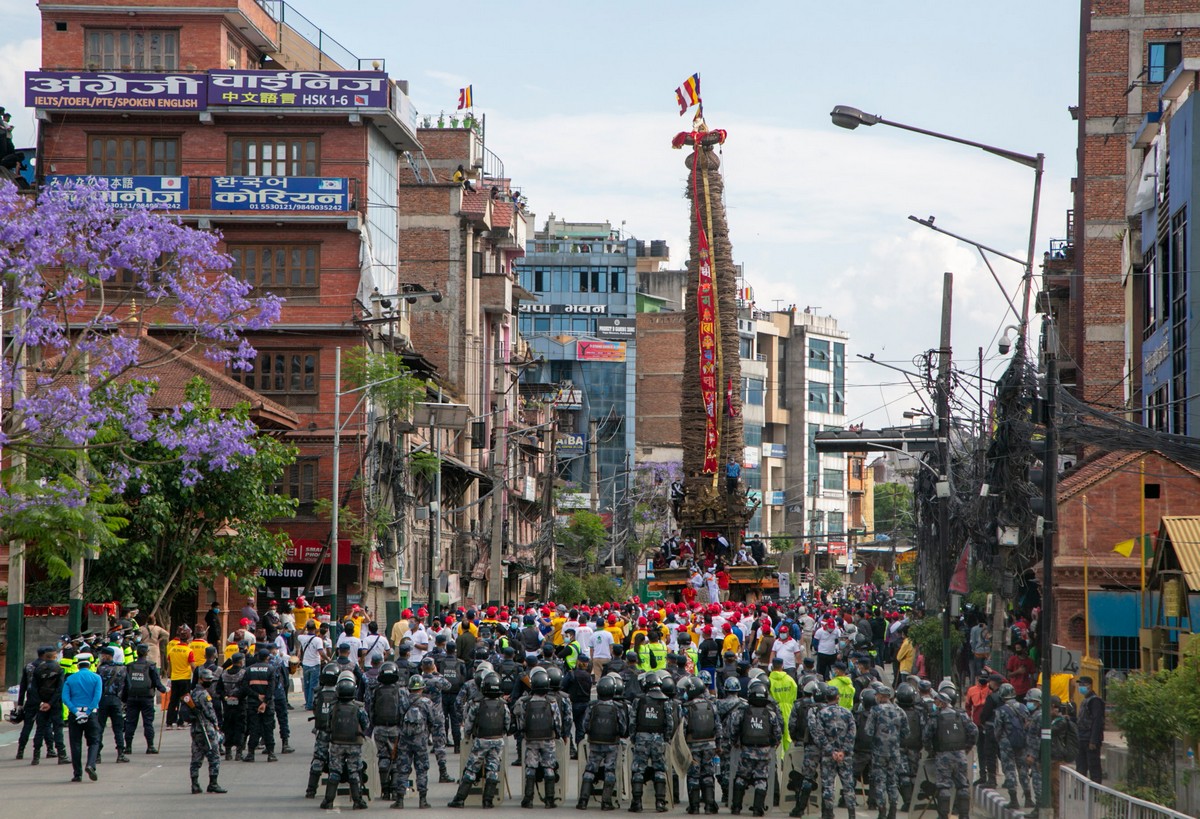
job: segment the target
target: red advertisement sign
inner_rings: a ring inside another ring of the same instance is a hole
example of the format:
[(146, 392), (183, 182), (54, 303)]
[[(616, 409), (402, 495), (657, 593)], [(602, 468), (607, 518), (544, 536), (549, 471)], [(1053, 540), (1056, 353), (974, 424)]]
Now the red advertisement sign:
[(706, 422), (703, 473), (713, 474), (718, 471), (720, 441), (719, 437), (718, 416), (719, 387), (717, 381), (717, 352), (716, 294), (707, 237), (703, 227), (698, 225), (699, 269), (697, 293), (700, 361), (700, 387)]
[[(323, 540), (315, 539), (293, 538), (286, 551), (284, 561), (286, 563), (302, 563), (313, 564), (317, 562), (324, 544)], [(347, 539), (338, 539), (338, 565), (351, 564), (351, 541)], [(324, 562), (327, 566), (330, 562), (327, 554)]]
[(579, 340), (576, 345), (577, 360), (584, 361), (624, 362), (626, 358), (626, 342), (609, 341)]

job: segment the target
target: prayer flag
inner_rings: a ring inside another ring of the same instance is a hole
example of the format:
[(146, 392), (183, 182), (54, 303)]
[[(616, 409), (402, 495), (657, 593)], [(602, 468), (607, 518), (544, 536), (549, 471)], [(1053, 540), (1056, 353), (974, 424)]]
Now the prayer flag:
[(459, 90), (458, 110), (473, 108), (473, 85), (469, 85)]
[(1128, 539), (1130, 540), (1123, 541), (1115, 545), (1112, 550), (1127, 558), (1131, 556), (1135, 543), (1135, 539)]
[(684, 115), (691, 106), (701, 104), (700, 89), (700, 78), (697, 72), (688, 78), (676, 91), (677, 101), (680, 106), (680, 116)]

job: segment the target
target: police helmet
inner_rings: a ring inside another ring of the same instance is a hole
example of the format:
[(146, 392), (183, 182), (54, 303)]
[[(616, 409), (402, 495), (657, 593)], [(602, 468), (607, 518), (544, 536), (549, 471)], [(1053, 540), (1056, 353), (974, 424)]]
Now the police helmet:
[(889, 686), (882, 684), (878, 684), (872, 687), (874, 687), (877, 697), (884, 697), (890, 700), (894, 695), (893, 689)]
[(691, 644), (691, 635), (685, 632), (677, 635), (677, 640), (678, 644), (682, 646), (686, 646)]
[(1041, 689), (1036, 687), (1030, 689), (1026, 694), (1026, 701), (1041, 704), (1043, 697)]
[(737, 655), (735, 651), (729, 650), (723, 653), (723, 659), (727, 661), (737, 661)]
[(636, 651), (631, 649), (625, 652), (625, 660), (630, 663), (637, 664), (639, 659)]
[(243, 652), (234, 652), (230, 657), (230, 662), (235, 665), (240, 663), (244, 663), (246, 656)]
[(741, 684), (738, 678), (733, 676), (730, 676), (725, 679), (723, 686), (724, 691), (728, 694), (740, 694), (741, 690)]
[(418, 674), (414, 674), (410, 676), (408, 687), (410, 691), (423, 691), (427, 687), (424, 678)]
[(617, 672), (609, 672), (601, 679), (611, 679), (615, 686), (615, 695), (620, 696), (624, 693), (625, 685), (623, 678)]
[(668, 675), (664, 674), (660, 681), (660, 689), (667, 698), (673, 698), (678, 690), (674, 679)]
[(617, 690), (617, 686), (615, 680), (611, 677), (605, 676), (598, 681), (596, 688), (598, 699), (603, 700), (611, 700), (616, 696)]
[(534, 693), (543, 694), (550, 690), (549, 675), (545, 669), (539, 668), (533, 671), (530, 675), (530, 685), (531, 689)]
[(766, 685), (755, 680), (748, 688), (748, 700), (751, 705), (757, 707), (765, 706), (768, 701), (768, 690)]
[(814, 698), (822, 686), (822, 684), (815, 680), (809, 680), (804, 684), (803, 691), (804, 695), (810, 698)]
[(335, 663), (328, 663), (321, 669), (318, 680), (319, 684), (324, 687), (334, 686), (338, 680), (339, 666)]
[(473, 651), (473, 659), (477, 661), (483, 661), (488, 659), (489, 654), (486, 648), (479, 646)]
[(823, 689), (823, 701), (828, 703), (831, 702), (836, 702), (840, 697), (840, 693), (839, 689), (831, 685), (825, 685)]
[(336, 693), (338, 700), (343, 702), (353, 700), (357, 693), (357, 686), (353, 678), (339, 678), (336, 684)]
[(546, 669), (546, 673), (548, 678), (550, 687), (553, 689), (557, 689), (561, 686), (563, 674), (562, 669), (556, 666), (552, 666)]
[(399, 670), (397, 665), (393, 662), (388, 662), (384, 663), (380, 668), (378, 679), (381, 684), (389, 685), (398, 682), (399, 678)]
[(211, 682), (215, 679), (215, 675), (211, 669), (202, 666), (197, 672), (198, 680), (201, 682)]
[(645, 672), (639, 676), (639, 682), (643, 690), (648, 690), (661, 687), (661, 679), (656, 672)]
[(957, 697), (957, 689), (953, 682), (948, 679), (944, 679), (938, 686), (936, 690), (940, 693), (944, 694), (953, 700)]
[(761, 668), (752, 668), (748, 673), (748, 676), (751, 681), (754, 681), (767, 676), (766, 672)]
[(922, 694), (926, 694), (931, 692), (933, 687), (932, 682), (928, 680), (922, 679), (919, 682), (919, 690)]
[(860, 695), (860, 705), (864, 711), (869, 710), (877, 704), (877, 692), (873, 687), (868, 687), (863, 689)]
[(896, 690), (896, 700), (899, 705), (903, 707), (910, 707), (916, 704), (917, 698), (917, 693), (910, 684), (906, 682), (900, 684)]
[(483, 678), (481, 685), (481, 690), (484, 695), (491, 698), (495, 698), (502, 695), (501, 682), (499, 675), (494, 672), (488, 672)]
[(1009, 683), (1004, 683), (999, 688), (997, 693), (1001, 699), (1006, 702), (1016, 699), (1016, 695), (1015, 688)]

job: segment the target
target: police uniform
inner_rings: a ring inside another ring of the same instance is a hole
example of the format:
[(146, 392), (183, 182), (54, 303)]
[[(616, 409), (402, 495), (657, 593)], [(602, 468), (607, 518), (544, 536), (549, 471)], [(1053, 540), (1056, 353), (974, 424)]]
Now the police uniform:
[(1024, 705), (1013, 699), (1006, 702), (996, 710), (993, 722), (999, 751), (1000, 766), (1004, 776), (1003, 786), (1007, 791), (1010, 798), (1009, 807), (1017, 807), (1017, 788), (1019, 783), (1027, 803), (1032, 804), (1031, 791), (1031, 766), (1029, 756), (1032, 752), (1028, 740), (1029, 733), (1028, 724), (1030, 717)]
[(483, 806), (490, 809), (498, 791), (503, 747), (505, 739), (512, 727), (512, 718), (508, 708), (500, 698), (492, 696), (481, 700), (468, 700), (462, 726), (464, 732), (471, 740), (470, 752), (463, 768), (456, 801), (461, 802), (473, 783), (482, 777), (484, 781)]
[(414, 774), (422, 808), (427, 806), (428, 777), (431, 736), (437, 716), (430, 698), (423, 693), (414, 697), (401, 722), (392, 781), (393, 807), (402, 807), (406, 781), (410, 774)]
[(689, 798), (689, 812), (695, 812), (702, 797), (710, 813), (716, 813), (715, 782), (718, 767), (716, 760), (718, 743), (721, 733), (721, 727), (715, 702), (705, 695), (683, 703), (682, 710), (685, 738), (693, 760), (687, 771), (686, 781)]
[(124, 701), (127, 697), (127, 681), (126, 668), (123, 661), (119, 663), (113, 659), (115, 652), (106, 647), (101, 650), (102, 655), (108, 655), (110, 662), (101, 662), (96, 670), (102, 681), (102, 692), (97, 714), (99, 723), (98, 738), (98, 759), (103, 747), (103, 733), (111, 718), (113, 737), (117, 750), (117, 762), (128, 762), (125, 752), (125, 708)]
[[(797, 703), (790, 714), (788, 723), (789, 735), (794, 743), (802, 747), (802, 758), (798, 788), (797, 802), (790, 816), (803, 816), (812, 792), (816, 788), (819, 777), (820, 751), (809, 729), (809, 717), (813, 711), (821, 706), (815, 703), (811, 695), (805, 694)], [(736, 703), (740, 701), (736, 697), (732, 700), (722, 700)], [(722, 760), (722, 768), (725, 764), (724, 754)]]
[(193, 793), (200, 793), (198, 777), (202, 764), (207, 760), (209, 773), (208, 793), (224, 793), (218, 783), (220, 767), (220, 735), (210, 693), (203, 684), (194, 687), (189, 695), (193, 712), (193, 717), (190, 728), (191, 746), (190, 773)]
[(167, 690), (154, 663), (143, 656), (136, 659), (126, 667), (125, 733), (124, 740), (126, 753), (132, 753), (132, 742), (140, 718), (147, 747), (147, 753), (157, 753), (154, 743), (155, 738), (154, 715), (155, 692), (164, 694)]
[(334, 685), (322, 685), (313, 695), (313, 718), (314, 750), (310, 765), (310, 772), (306, 798), (314, 798), (321, 774), (327, 770), (329, 765), (329, 733), (332, 708), (337, 701)]
[(725, 727), (728, 723), (728, 715), (743, 702), (737, 695), (730, 695), (716, 700), (715, 705), (721, 729), (718, 734), (717, 745), (717, 753), (720, 759), (718, 774), (718, 780), (722, 793), (721, 804), (728, 805), (731, 790), (730, 775), (732, 749), (728, 733)]
[[(809, 731), (817, 747), (820, 758), (820, 771), (822, 794), (822, 817), (829, 819), (833, 816), (835, 800), (833, 793), (835, 779), (840, 779), (847, 810), (854, 810), (856, 806), (854, 770), (854, 748), (857, 729), (853, 714), (835, 701), (811, 712), (809, 719)], [(841, 763), (833, 761), (832, 754), (836, 752), (845, 754)]]
[(444, 695), (450, 688), (450, 683), (440, 673), (432, 672), (421, 673), (429, 693), (429, 700), (434, 712), (434, 721), (431, 727), (431, 739), (433, 751), (439, 767), (439, 781), (443, 783), (455, 781), (449, 776), (446, 762), (447, 757), (446, 752), (447, 740), (445, 726), (445, 714), (443, 708)]
[(223, 730), (225, 737), (225, 759), (235, 758), (241, 762), (246, 738), (245, 732), (246, 718), (240, 695), (241, 683), (246, 671), (242, 665), (229, 668), (221, 672), (216, 684), (216, 691), (214, 699), (222, 702), (224, 719)]
[(938, 791), (937, 808), (939, 819), (949, 819), (952, 800), (955, 811), (959, 817), (968, 817), (970, 813), (970, 802), (967, 751), (975, 742), (978, 735), (978, 729), (967, 714), (949, 705), (943, 705), (930, 715), (924, 729), (923, 743), (933, 756), (936, 786)]
[(729, 732), (732, 746), (739, 749), (739, 758), (736, 776), (732, 787), (731, 810), (736, 813), (741, 810), (743, 796), (747, 790), (754, 790), (754, 814), (761, 817), (764, 813), (770, 763), (783, 736), (783, 724), (778, 710), (770, 705), (755, 706), (747, 702), (732, 711), (729, 717)]
[(927, 720), (926, 710), (920, 706), (915, 704), (907, 707), (902, 706), (910, 729), (901, 744), (902, 746), (904, 767), (899, 776), (899, 789), (902, 800), (901, 809), (906, 812), (911, 808), (914, 784), (920, 772), (921, 756), (923, 745), (924, 726)]
[(368, 717), (361, 703), (356, 700), (339, 699), (330, 710), (329, 731), (329, 773), (324, 800), (321, 804), (322, 809), (331, 807), (336, 795), (338, 784), (344, 780), (348, 783), (354, 808), (366, 808), (366, 803), (362, 797), (361, 769), (362, 765), (362, 742), (369, 729)]
[(244, 709), (248, 736), (246, 752), (242, 760), (253, 763), (256, 746), (262, 741), (268, 755), (268, 761), (274, 761), (275, 756), (274, 729), (274, 700), (276, 684), (275, 670), (265, 657), (248, 666), (242, 680), (240, 695)]
[(536, 779), (541, 774), (545, 792), (544, 801), (549, 808), (554, 806), (554, 784), (557, 780), (558, 766), (555, 741), (568, 735), (558, 697), (547, 694), (537, 693), (521, 699), (515, 705), (513, 715), (525, 738), (524, 758), (525, 786), (522, 807), (531, 807)]
[(458, 705), (458, 696), (464, 686), (467, 673), (464, 663), (455, 656), (448, 655), (436, 661), (439, 673), (445, 678), (449, 686), (441, 695), (443, 711), (449, 725), (450, 733), (449, 738), (453, 744), (455, 753), (459, 752), (461, 740), (461, 723), (464, 712)]
[(894, 817), (900, 803), (900, 774), (906, 767), (902, 754), (902, 745), (909, 732), (908, 717), (900, 707), (890, 702), (877, 704), (871, 710), (865, 723), (865, 733), (871, 740), (871, 788), (875, 803), (882, 815), (885, 811), (889, 817)]
[(629, 734), (629, 711), (624, 704), (614, 699), (597, 699), (588, 704), (582, 717), (582, 730), (588, 741), (587, 759), (584, 771), (579, 804), (585, 807), (596, 779), (602, 777), (602, 801), (605, 806), (611, 806), (616, 782), (616, 767), (620, 740)]
[(391, 772), (397, 741), (399, 737), (401, 720), (410, 707), (411, 703), (408, 693), (399, 682), (375, 685), (370, 689), (366, 708), (376, 746), (379, 774), (383, 799), (391, 797), (392, 776)]
[(674, 704), (660, 691), (654, 689), (634, 704), (634, 712), (631, 719), (631, 730), (633, 734), (631, 786), (633, 807), (640, 811), (646, 773), (649, 769), (654, 783), (656, 807), (666, 807), (666, 776), (667, 766), (665, 754), (666, 744), (675, 733), (677, 716)]

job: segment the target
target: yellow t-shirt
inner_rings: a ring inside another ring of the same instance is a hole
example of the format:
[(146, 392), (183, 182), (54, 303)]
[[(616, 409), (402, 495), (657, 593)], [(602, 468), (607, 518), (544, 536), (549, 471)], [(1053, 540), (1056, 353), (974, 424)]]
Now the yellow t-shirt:
[(232, 655), (238, 651), (237, 644), (232, 642), (226, 645), (224, 649), (224, 658), (227, 662), (232, 656)]
[(296, 626), (296, 634), (304, 633), (305, 626), (308, 621), (313, 615), (313, 608), (307, 607), (295, 607), (293, 610)]
[(206, 655), (206, 651), (210, 644), (206, 641), (202, 639), (197, 638), (188, 643), (193, 655), (193, 662), (196, 666), (203, 664)]
[(551, 617), (552, 637), (552, 643), (557, 646), (563, 646), (562, 628), (566, 621), (565, 617), (556, 615)]
[(169, 677), (172, 681), (179, 680), (190, 680), (192, 672), (193, 652), (189, 645), (173, 639), (168, 643), (166, 655)]
[(358, 614), (360, 615), (353, 615), (349, 618), (354, 624), (354, 632), (353, 636), (360, 639), (362, 635), (362, 625), (366, 618), (364, 615)]
[(735, 654), (740, 652), (740, 642), (738, 638), (734, 633), (731, 632), (724, 637), (722, 648), (722, 652), (731, 651), (735, 653)]
[(612, 625), (605, 625), (604, 630), (609, 632), (612, 636), (614, 642), (614, 652), (621, 646), (625, 636), (623, 627), (619, 623)]

